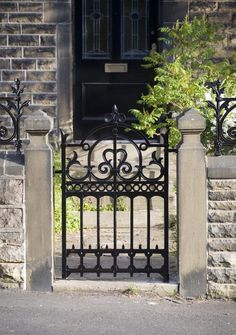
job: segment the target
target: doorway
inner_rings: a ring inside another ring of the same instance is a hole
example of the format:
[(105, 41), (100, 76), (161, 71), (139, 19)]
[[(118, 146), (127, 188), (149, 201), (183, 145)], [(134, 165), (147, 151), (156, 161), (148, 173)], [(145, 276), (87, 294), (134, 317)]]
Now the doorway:
[(75, 98), (74, 109), (74, 139), (80, 139), (87, 134), (89, 130), (103, 123), (104, 114), (111, 112), (112, 106), (116, 104), (120, 112), (125, 114), (128, 122), (135, 122), (134, 117), (128, 112), (132, 108), (138, 108), (137, 101), (143, 93), (147, 93), (147, 83), (152, 81), (152, 71), (142, 68), (143, 59), (148, 53), (150, 49), (156, 46), (157, 36), (157, 30), (160, 25), (161, 1), (151, 0), (83, 0), (74, 2), (74, 44), (75, 48), (74, 67), (74, 93)]

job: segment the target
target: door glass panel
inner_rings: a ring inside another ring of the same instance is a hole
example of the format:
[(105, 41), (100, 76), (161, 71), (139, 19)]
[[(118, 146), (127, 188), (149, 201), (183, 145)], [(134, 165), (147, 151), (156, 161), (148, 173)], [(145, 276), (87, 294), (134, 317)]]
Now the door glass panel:
[(138, 59), (143, 58), (148, 52), (148, 38), (149, 16), (149, 0), (121, 0), (121, 54), (121, 58), (125, 58)]
[(111, 54), (111, 14), (110, 16), (111, 8), (111, 0), (82, 0), (82, 15), (83, 19), (82, 26), (82, 55), (83, 59), (106, 59), (110, 58)]

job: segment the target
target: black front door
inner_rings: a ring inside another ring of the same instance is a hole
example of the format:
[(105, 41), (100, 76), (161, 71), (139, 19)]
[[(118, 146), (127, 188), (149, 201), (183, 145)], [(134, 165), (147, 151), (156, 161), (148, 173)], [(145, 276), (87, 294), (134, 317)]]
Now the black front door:
[(132, 116), (129, 112), (129, 109), (137, 107), (137, 101), (143, 93), (147, 91), (146, 84), (152, 80), (152, 73), (141, 66), (144, 63), (143, 58), (156, 43), (160, 9), (160, 1), (154, 0), (75, 0), (75, 71), (74, 75), (75, 81), (75, 106), (74, 115), (75, 137), (80, 138), (89, 132), (88, 131), (104, 121), (104, 114), (110, 113), (113, 105), (116, 104), (120, 112), (126, 114), (128, 121), (133, 121)]

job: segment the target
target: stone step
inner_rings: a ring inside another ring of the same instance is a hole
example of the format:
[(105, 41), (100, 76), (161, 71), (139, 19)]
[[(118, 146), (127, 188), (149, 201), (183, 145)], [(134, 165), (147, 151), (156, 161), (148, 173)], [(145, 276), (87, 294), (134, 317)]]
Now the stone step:
[(223, 179), (225, 180), (219, 179), (212, 179), (208, 181), (208, 186), (209, 190), (228, 190), (235, 190), (236, 192), (236, 180), (234, 179)]
[(219, 190), (217, 191), (209, 191), (208, 194), (208, 199), (211, 201), (227, 201), (227, 200), (231, 201), (235, 201), (236, 197), (236, 190)]
[(232, 210), (236, 211), (236, 201), (231, 200), (225, 201), (209, 201), (208, 204), (208, 208), (211, 210), (225, 210), (227, 211)]
[(217, 223), (217, 222), (222, 223), (236, 223), (236, 211), (230, 210), (209, 210), (208, 215), (208, 222)]
[(209, 237), (214, 238), (236, 238), (236, 224), (232, 223), (209, 223), (208, 227), (208, 231)]

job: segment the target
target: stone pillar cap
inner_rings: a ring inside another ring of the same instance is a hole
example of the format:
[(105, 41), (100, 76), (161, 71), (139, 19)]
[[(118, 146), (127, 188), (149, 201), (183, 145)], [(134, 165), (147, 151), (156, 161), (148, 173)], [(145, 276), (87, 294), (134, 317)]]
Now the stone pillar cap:
[(185, 112), (185, 114), (178, 119), (178, 129), (181, 131), (201, 132), (205, 129), (206, 125), (206, 121), (204, 117), (200, 115), (198, 111), (196, 109), (192, 108)]
[(41, 111), (39, 111), (32, 113), (33, 114), (27, 116), (24, 122), (25, 127), (26, 131), (27, 132), (31, 133), (32, 132), (41, 133), (46, 133), (50, 131), (52, 127), (52, 124), (51, 119), (45, 112)]

